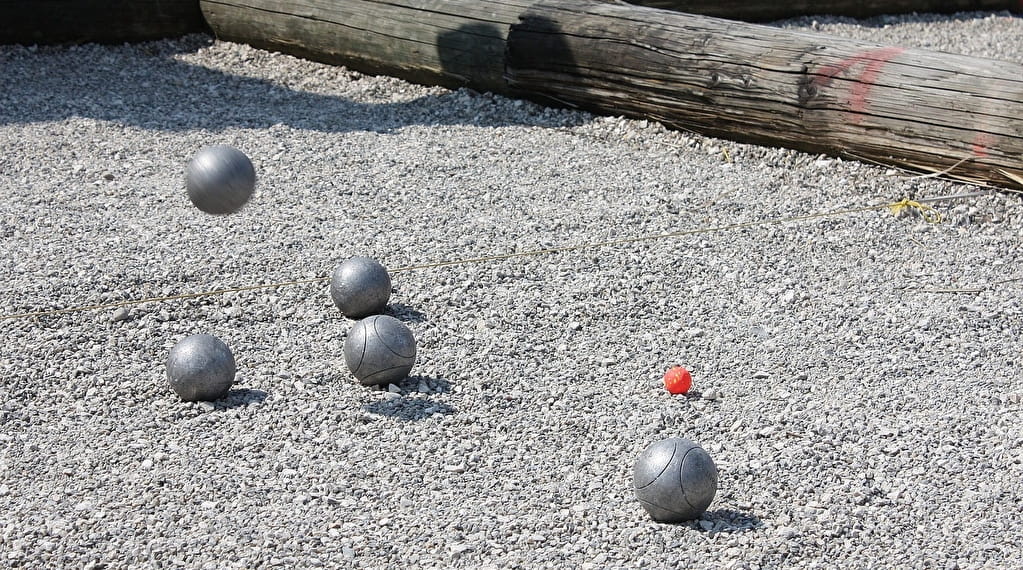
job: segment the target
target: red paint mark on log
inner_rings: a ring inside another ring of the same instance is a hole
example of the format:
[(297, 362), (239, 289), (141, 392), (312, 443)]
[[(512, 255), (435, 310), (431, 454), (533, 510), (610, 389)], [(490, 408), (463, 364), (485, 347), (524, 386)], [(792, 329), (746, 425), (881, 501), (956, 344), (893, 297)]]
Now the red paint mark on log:
[(989, 154), (989, 149), (995, 141), (994, 137), (988, 133), (978, 133), (973, 139), (971, 147), (972, 153), (979, 158), (986, 158)]
[(867, 100), (870, 92), (874, 86), (882, 69), (891, 59), (905, 51), (903, 47), (886, 47), (862, 52), (835, 64), (823, 67), (818, 71), (819, 75), (812, 83), (818, 87), (828, 86), (835, 78), (860, 64), (865, 64), (862, 70), (858, 75), (853, 77), (856, 81), (851, 89), (848, 104), (849, 110), (861, 116), (867, 109), (868, 105)]

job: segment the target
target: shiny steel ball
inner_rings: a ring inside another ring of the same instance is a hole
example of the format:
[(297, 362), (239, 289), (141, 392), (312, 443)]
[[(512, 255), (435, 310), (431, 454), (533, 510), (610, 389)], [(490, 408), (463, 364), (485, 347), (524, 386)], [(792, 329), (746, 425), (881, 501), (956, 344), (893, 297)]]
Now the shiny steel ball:
[(707, 452), (694, 442), (683, 438), (668, 438), (651, 444), (640, 454), (634, 466), (633, 481), (635, 494), (642, 506), (656, 522), (679, 522), (699, 518), (711, 504), (717, 489), (718, 474), (715, 464)]
[(355, 322), (344, 343), (343, 352), (347, 366), (354, 376), (364, 385), (373, 385), (395, 383), (407, 377), (413, 366), (416, 354), (416, 344), (412, 331), (399, 320), (387, 315), (374, 315)]
[(199, 334), (186, 337), (180, 341), (171, 349), (167, 362), (167, 377), (171, 387), (184, 402), (217, 400), (227, 395), (235, 379), (236, 365), (232, 352), (226, 344), (216, 337), (208, 334)]
[(357, 319), (382, 312), (386, 306), (391, 294), (391, 281), (387, 270), (376, 260), (366, 257), (352, 257), (336, 268), (331, 277), (330, 294), (334, 303), (347, 318)]
[(200, 150), (189, 163), (186, 170), (186, 187), (189, 198), (196, 207), (209, 214), (222, 215), (236, 212), (246, 204), (254, 192), (256, 180), (255, 170), (250, 160), (241, 150), (225, 145), (213, 145)]

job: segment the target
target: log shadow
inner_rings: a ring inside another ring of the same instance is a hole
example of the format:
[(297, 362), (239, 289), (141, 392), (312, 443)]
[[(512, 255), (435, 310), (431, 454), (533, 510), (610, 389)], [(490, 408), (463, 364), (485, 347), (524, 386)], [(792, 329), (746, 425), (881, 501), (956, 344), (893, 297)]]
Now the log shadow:
[(504, 78), (510, 89), (522, 97), (541, 105), (560, 108), (580, 109), (580, 105), (534, 88), (522, 89), (518, 87), (521, 83), (530, 84), (530, 79), (547, 74), (578, 76), (577, 59), (572, 52), (572, 48), (566, 42), (561, 23), (546, 17), (527, 12), (520, 17), (520, 22), (511, 26), (506, 44)]
[(455, 29), (439, 34), (436, 41), (438, 58), (441, 65), (442, 84), (451, 88), (470, 87), (477, 90), (505, 91), (506, 87), (504, 79), (504, 69), (506, 33), (494, 24), (480, 22), (462, 25)]
[[(538, 107), (525, 112), (510, 105), (499, 105), (494, 98), (470, 90), (438, 92), (408, 100), (391, 101), (389, 94), (378, 102), (355, 101), (341, 95), (327, 94), (241, 74), (183, 62), (180, 57), (209, 47), (215, 42), (207, 35), (195, 34), (171, 40), (114, 46), (91, 44), (64, 46), (42, 46), (0, 45), (0, 75), (6, 83), (0, 93), (0, 125), (57, 122), (82, 117), (150, 130), (168, 132), (195, 130), (263, 129), (279, 126), (329, 133), (364, 132), (391, 133), (408, 126), (484, 125), (489, 126), (527, 125), (550, 126), (553, 120)], [(355, 88), (366, 75), (339, 67)]]

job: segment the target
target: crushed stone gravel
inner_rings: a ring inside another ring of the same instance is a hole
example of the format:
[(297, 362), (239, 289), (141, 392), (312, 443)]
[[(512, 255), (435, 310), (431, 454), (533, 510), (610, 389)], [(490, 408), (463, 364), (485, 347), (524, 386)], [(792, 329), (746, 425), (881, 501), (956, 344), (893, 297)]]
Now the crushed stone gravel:
[[(1021, 567), (1023, 485), (1021, 243), (1023, 212), (1019, 197), (849, 161), (702, 137), (647, 122), (546, 108), (489, 94), (418, 86), (197, 36), (135, 45), (0, 48), (0, 315), (99, 305), (106, 307), (0, 322), (0, 566), (24, 568), (466, 567), (523, 568)], [(351, 324), (331, 304), (325, 276), (354, 254), (375, 257), (391, 269), (395, 289), (388, 312), (410, 325), (420, 353), (411, 378), (377, 391), (361, 386), (345, 369), (341, 348)], [(1023, 62), (1023, 20), (1000, 12), (948, 16), (912, 15), (858, 21), (817, 16), (776, 25)], [(720, 490), (706, 515), (690, 524), (664, 525), (650, 521), (631, 492), (632, 461), (653, 440), (678, 436), (700, 442), (719, 467)], [(184, 165), (198, 149), (213, 143), (235, 145), (251, 157), (260, 179), (253, 200), (235, 216), (211, 217), (192, 208), (183, 189)], [(168, 349), (195, 333), (216, 334), (234, 350), (239, 377), (226, 400), (193, 404), (178, 402), (164, 378)], [(838, 215), (829, 212), (919, 198), (963, 197), (931, 203), (945, 219), (932, 225), (911, 209), (895, 215), (882, 207)], [(690, 395), (671, 396), (660, 378), (674, 364), (694, 373)], [(119, 302), (269, 284), (281, 286), (116, 306)], [(628, 241), (683, 230), (685, 235)]]

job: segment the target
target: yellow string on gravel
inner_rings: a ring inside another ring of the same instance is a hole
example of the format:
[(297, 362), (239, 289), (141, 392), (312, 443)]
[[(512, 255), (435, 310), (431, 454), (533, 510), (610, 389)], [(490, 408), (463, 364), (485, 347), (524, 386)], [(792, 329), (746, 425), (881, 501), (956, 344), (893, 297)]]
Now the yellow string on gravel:
[(906, 198), (898, 202), (894, 203), (887, 206), (893, 215), (898, 215), (903, 211), (907, 209), (914, 209), (918, 211), (926, 222), (935, 224), (943, 221), (942, 214), (929, 205)]
[[(395, 273), (451, 266), (491, 262), (523, 257), (545, 255), (614, 246), (703, 234), (752, 228), (767, 225), (799, 222), (877, 210), (889, 209), (895, 216), (907, 208), (917, 209), (928, 223), (941, 223), (942, 215), (931, 206), (907, 198), (895, 203), (858, 207), (813, 214), (730, 224), (650, 235), (501, 254), (420, 264), (392, 269), (390, 273)], [(131, 306), (147, 303), (182, 300), (240, 292), (272, 289), (328, 281), (328, 276), (264, 284), (251, 285), (198, 292), (144, 298), (66, 308), (45, 310), (0, 316), (0, 322)], [(930, 202), (978, 196), (987, 193), (977, 193), (941, 198), (926, 199)]]

